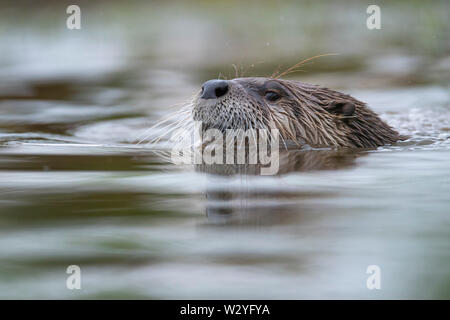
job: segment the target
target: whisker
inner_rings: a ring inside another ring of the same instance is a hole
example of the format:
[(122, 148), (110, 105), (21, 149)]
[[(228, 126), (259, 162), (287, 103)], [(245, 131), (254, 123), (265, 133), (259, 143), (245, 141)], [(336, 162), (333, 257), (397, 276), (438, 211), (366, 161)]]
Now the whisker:
[(323, 54), (314, 56), (303, 60), (297, 63), (286, 70), (280, 74), (277, 75), (272, 78), (277, 79), (295, 71), (294, 70), (298, 68), (300, 66), (309, 61), (322, 57), (327, 56), (338, 55), (340, 54), (334, 53), (326, 53), (328, 54)]

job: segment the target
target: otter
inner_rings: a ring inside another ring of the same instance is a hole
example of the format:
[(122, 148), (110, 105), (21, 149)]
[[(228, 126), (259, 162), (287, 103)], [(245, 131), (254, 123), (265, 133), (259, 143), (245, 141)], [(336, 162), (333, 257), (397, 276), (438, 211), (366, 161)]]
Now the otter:
[(394, 143), (405, 138), (386, 123), (364, 103), (349, 95), (320, 86), (297, 81), (274, 78), (248, 77), (229, 80), (210, 80), (204, 83), (200, 92), (193, 98), (191, 114), (194, 120), (202, 122), (202, 131), (211, 128), (218, 129), (223, 132), (228, 129), (278, 129), (281, 139), (294, 142), (298, 145), (308, 145), (312, 147), (320, 147), (373, 148)]

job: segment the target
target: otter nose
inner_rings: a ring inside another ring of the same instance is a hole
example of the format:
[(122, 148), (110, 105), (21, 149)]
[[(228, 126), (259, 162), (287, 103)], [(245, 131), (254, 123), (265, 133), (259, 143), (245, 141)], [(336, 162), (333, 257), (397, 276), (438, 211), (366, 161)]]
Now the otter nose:
[(228, 92), (229, 86), (227, 81), (225, 80), (209, 80), (203, 84), (202, 89), (201, 98), (206, 99), (215, 99), (220, 97), (224, 95)]

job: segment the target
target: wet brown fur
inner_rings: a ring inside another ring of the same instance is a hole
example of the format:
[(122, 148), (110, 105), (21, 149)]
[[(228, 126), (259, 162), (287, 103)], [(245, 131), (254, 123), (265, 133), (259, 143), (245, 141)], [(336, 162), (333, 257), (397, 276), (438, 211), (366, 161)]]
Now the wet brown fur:
[[(330, 147), (371, 148), (394, 143), (403, 138), (364, 103), (346, 94), (326, 88), (301, 82), (271, 78), (238, 78), (229, 81), (230, 85), (229, 92), (223, 97), (212, 100), (201, 99), (199, 95), (194, 98), (192, 113), (194, 120), (203, 122), (205, 128), (216, 128), (223, 131), (227, 129), (268, 129), (275, 128), (279, 130), (281, 139), (293, 141), (298, 145), (308, 144), (313, 147)], [(267, 101), (264, 96), (265, 91), (274, 89), (281, 92), (281, 99), (275, 102)]]

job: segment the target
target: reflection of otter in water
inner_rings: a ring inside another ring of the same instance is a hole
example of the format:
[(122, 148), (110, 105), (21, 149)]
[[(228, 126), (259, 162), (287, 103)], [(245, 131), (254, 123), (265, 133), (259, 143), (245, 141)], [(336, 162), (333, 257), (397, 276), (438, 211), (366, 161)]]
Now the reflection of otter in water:
[[(277, 174), (284, 174), (297, 171), (331, 170), (349, 167), (354, 164), (354, 160), (363, 154), (353, 149), (344, 150), (344, 149), (339, 150), (280, 150), (279, 155), (279, 169)], [(196, 170), (202, 172), (219, 175), (232, 175), (236, 174), (255, 175), (260, 174), (260, 168), (263, 166), (259, 164), (201, 164), (196, 166)]]
[[(288, 224), (295, 220), (302, 219), (310, 213), (314, 212), (318, 208), (312, 208), (302, 203), (299, 199), (307, 199), (313, 197), (329, 196), (329, 193), (319, 192), (313, 194), (309, 192), (302, 194), (301, 191), (288, 188), (281, 188), (260, 189), (255, 181), (248, 185), (243, 178), (237, 190), (235, 185), (228, 187), (224, 186), (220, 187), (213, 183), (211, 187), (207, 187), (206, 194), (206, 211), (209, 223), (218, 224), (232, 224), (261, 225)], [(355, 160), (359, 157), (368, 154), (349, 149), (351, 150), (310, 150), (306, 151), (286, 150), (280, 152), (280, 165), (278, 174), (285, 174), (295, 172), (303, 172), (319, 170), (336, 170), (350, 168), (355, 165)], [(219, 164), (206, 165), (196, 165), (196, 171), (222, 176), (243, 175), (259, 175), (259, 165), (235, 165)]]
[(394, 143), (402, 138), (399, 134), (384, 122), (362, 102), (348, 95), (325, 88), (300, 82), (269, 78), (238, 78), (231, 80), (210, 80), (203, 84), (201, 93), (194, 98), (192, 111), (193, 119), (203, 123), (203, 130), (214, 128), (224, 132), (228, 129), (278, 129), (283, 140), (293, 141), (300, 145), (308, 144), (313, 147), (334, 147), (371, 148)]

